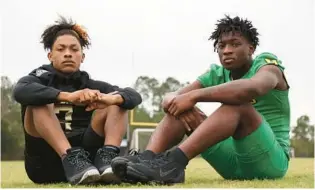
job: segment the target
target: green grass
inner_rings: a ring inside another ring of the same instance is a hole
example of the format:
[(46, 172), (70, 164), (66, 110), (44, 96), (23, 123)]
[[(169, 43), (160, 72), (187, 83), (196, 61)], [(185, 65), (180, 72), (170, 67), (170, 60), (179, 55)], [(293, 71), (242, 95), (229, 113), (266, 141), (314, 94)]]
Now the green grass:
[[(240, 181), (233, 181), (225, 180), (218, 175), (205, 161), (199, 158), (196, 158), (191, 161), (186, 170), (186, 183), (172, 186), (158, 186), (121, 184), (119, 185), (107, 185), (106, 188), (146, 188), (150, 187), (159, 188), (163, 187), (164, 188), (314, 188), (314, 159), (302, 158), (298, 158), (290, 160), (290, 165), (288, 173), (283, 179), (275, 180), (262, 180)], [(61, 188), (72, 187), (68, 184), (62, 183), (63, 184), (36, 185), (29, 180), (25, 172), (23, 162), (19, 161), (10, 161), (12, 162), (2, 161), (1, 164), (1, 184), (2, 188)], [(86, 188), (90, 187), (95, 188), (105, 186), (75, 186), (81, 188)]]

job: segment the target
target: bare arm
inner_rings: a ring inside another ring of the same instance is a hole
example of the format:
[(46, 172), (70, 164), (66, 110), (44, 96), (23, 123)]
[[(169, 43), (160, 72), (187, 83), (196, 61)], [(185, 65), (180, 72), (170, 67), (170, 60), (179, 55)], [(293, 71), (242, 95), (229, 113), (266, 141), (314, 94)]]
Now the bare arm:
[(201, 89), (202, 87), (202, 86), (199, 81), (194, 81), (193, 83), (188, 85), (185, 87), (181, 89), (176, 92), (174, 92), (178, 95), (186, 93), (194, 90)]
[(202, 88), (202, 86), (199, 81), (195, 81), (191, 84), (190, 84), (183, 88), (178, 90), (179, 91), (168, 93), (164, 96), (162, 103), (162, 107), (164, 111), (165, 112), (167, 113), (171, 102), (176, 96), (190, 92), (193, 92), (191, 91), (196, 90)]
[(191, 91), (190, 94), (195, 101), (196, 102), (219, 102), (227, 104), (240, 104), (244, 103), (249, 102), (254, 98), (265, 94), (276, 87), (282, 79), (282, 73), (280, 69), (275, 66), (271, 65), (266, 65), (261, 68), (256, 74), (256, 75), (249, 79), (241, 79), (237, 80), (227, 83), (215, 86)]

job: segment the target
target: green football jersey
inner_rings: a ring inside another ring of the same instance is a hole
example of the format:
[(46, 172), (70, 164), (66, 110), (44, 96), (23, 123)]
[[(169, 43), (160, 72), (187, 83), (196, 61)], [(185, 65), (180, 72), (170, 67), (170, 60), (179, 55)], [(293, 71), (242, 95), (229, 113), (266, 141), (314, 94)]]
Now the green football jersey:
[[(290, 105), (288, 95), (289, 90), (284, 91), (273, 89), (266, 94), (262, 96), (258, 97), (251, 102), (254, 107), (270, 125), (274, 133), (279, 144), (283, 147), (287, 154), (289, 153), (289, 149), (290, 143), (289, 139), (290, 121)], [(204, 88), (213, 86), (232, 81), (231, 80), (230, 71), (216, 64), (212, 64), (209, 71), (198, 77), (197, 81), (198, 80)], [(265, 65), (273, 64), (280, 68), (283, 73), (284, 69), (281, 61), (274, 55), (270, 53), (262, 53), (255, 58), (250, 69), (241, 79), (251, 78), (257, 73), (259, 69)]]

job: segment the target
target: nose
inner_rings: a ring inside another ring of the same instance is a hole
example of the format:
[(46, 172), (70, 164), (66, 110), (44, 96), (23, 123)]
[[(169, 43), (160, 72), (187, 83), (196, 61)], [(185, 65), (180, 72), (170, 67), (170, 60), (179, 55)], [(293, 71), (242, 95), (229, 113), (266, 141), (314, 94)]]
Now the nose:
[(71, 51), (67, 49), (65, 52), (64, 57), (67, 58), (71, 58), (72, 56), (71, 52), (69, 52)]
[(227, 44), (224, 48), (223, 51), (223, 55), (229, 55), (233, 53), (233, 47), (231, 45)]

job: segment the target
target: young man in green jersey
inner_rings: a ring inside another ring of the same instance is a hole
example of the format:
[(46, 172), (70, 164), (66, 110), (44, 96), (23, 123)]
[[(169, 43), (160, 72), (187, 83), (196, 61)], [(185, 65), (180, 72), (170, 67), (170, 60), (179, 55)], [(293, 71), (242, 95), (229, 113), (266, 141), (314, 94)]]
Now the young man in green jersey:
[[(288, 97), (289, 86), (284, 76), (282, 62), (274, 55), (270, 53), (263, 53), (251, 58), (259, 42), (257, 30), (250, 21), (238, 17), (232, 18), (227, 16), (217, 22), (216, 29), (209, 38), (214, 41), (214, 48), (218, 54), (222, 66), (213, 64), (207, 72), (198, 77), (196, 81), (175, 93), (167, 94), (162, 103), (166, 115), (158, 125), (147, 146), (146, 151), (136, 156), (118, 157), (111, 162), (115, 174), (127, 180), (145, 182), (153, 181), (164, 183), (180, 183), (185, 181), (185, 168), (190, 160), (200, 154), (224, 179), (272, 179), (284, 177), (288, 168), (289, 156), (289, 142), (290, 108)], [(198, 102), (221, 102), (221, 106), (208, 117), (194, 106)], [(185, 134), (189, 134), (188, 138), (176, 148), (170, 151), (164, 152), (171, 147), (179, 143)]]

